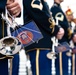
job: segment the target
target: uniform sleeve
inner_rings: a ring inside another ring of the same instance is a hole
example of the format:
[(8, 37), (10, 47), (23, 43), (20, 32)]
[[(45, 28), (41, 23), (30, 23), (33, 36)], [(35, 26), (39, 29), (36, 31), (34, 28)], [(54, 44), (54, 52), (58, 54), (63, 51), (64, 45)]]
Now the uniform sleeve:
[(0, 0), (0, 12), (1, 14), (4, 10), (5, 12), (5, 7), (7, 0)]
[(72, 37), (72, 31), (70, 30), (68, 22), (65, 15), (62, 10), (59, 9), (61, 8), (59, 8), (55, 6), (56, 7), (52, 7), (50, 11), (51, 11), (56, 23), (58, 22), (58, 26), (59, 24), (65, 31), (65, 36), (69, 39), (73, 38)]
[[(58, 33), (59, 29), (59, 27), (55, 25), (54, 24), (49, 22), (50, 14), (46, 12), (48, 11), (46, 5), (45, 5), (43, 1), (43, 3), (39, 0), (24, 0), (23, 4), (24, 3), (23, 7), (24, 5), (24, 11), (27, 11), (27, 12), (32, 19), (38, 24), (36, 25), (43, 27), (43, 29), (47, 31), (49, 34), (53, 34), (56, 35)], [(27, 10), (25, 10), (25, 9), (26, 9)]]

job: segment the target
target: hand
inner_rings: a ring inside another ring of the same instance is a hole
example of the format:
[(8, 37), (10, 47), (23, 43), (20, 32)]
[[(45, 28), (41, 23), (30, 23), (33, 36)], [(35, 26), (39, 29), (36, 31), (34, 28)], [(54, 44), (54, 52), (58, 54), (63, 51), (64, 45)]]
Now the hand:
[(15, 1), (13, 0), (7, 0), (7, 4), (9, 4)]
[(73, 42), (76, 43), (76, 35), (75, 33), (72, 39)]
[(62, 38), (64, 35), (64, 29), (62, 28), (60, 28), (58, 33), (56, 37), (58, 39), (62, 39)]
[(15, 17), (19, 15), (21, 11), (21, 9), (20, 5), (17, 1), (9, 0), (11, 1), (7, 1), (7, 6), (6, 6), (8, 11), (9, 11), (11, 15)]

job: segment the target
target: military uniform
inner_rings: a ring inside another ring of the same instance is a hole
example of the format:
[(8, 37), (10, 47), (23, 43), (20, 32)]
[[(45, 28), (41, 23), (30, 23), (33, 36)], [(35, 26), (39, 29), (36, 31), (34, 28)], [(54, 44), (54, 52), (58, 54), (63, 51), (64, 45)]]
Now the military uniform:
[[(74, 16), (73, 18), (73, 13), (71, 9), (69, 8), (68, 8), (65, 13), (66, 13), (67, 18), (70, 28), (75, 35), (76, 33), (76, 24)], [(71, 67), (72, 71), (72, 75), (76, 75), (76, 71), (75, 73), (76, 69), (76, 50), (73, 49), (71, 53), (71, 60), (72, 66)], [(74, 42), (70, 43), (70, 46), (73, 47), (71, 48), (76, 47), (76, 43), (72, 43)]]
[(23, 0), (24, 12), (24, 23), (26, 23), (30, 20), (33, 20), (37, 25), (41, 32), (43, 36), (44, 37), (40, 40), (32, 44), (27, 47), (25, 47), (26, 53), (29, 54), (29, 58), (30, 58), (32, 70), (33, 75), (52, 75), (52, 67), (51, 69), (52, 65), (52, 61), (51, 60), (47, 58), (47, 53), (51, 52), (52, 50), (51, 51), (52, 45), (51, 37), (56, 35), (58, 33), (59, 29), (59, 27), (49, 22), (49, 18), (51, 17), (48, 6), (45, 0)]
[[(68, 44), (71, 38), (72, 38), (72, 33), (71, 30), (69, 28), (68, 22), (66, 17), (63, 11), (62, 11), (60, 4), (56, 3), (55, 1), (52, 7), (51, 7), (50, 11), (51, 11), (56, 23), (58, 21), (58, 25), (60, 25), (60, 27), (62, 27), (64, 29), (65, 33), (62, 39), (61, 40), (59, 40), (59, 43), (62, 43), (62, 42), (68, 42)], [(68, 59), (71, 59), (71, 57), (69, 57), (66, 55), (67, 51), (66, 52), (61, 53), (61, 55), (57, 58), (57, 60), (62, 61), (61, 68), (62, 69), (62, 73), (61, 74), (60, 73), (58, 75), (69, 75), (69, 60)], [(70, 75), (72, 74), (72, 69), (70, 69)], [(57, 62), (58, 67), (60, 66), (59, 64), (61, 63), (58, 64)], [(70, 61), (70, 63), (72, 63), (72, 61)], [(72, 64), (70, 65), (71, 66)], [(71, 33), (70, 32), (71, 32)], [(70, 34), (69, 34), (70, 33)], [(60, 53), (59, 54), (60, 54)], [(61, 58), (61, 59), (60, 58)]]
[[(12, 57), (15, 57), (13, 58), (13, 70), (12, 70), (12, 73), (13, 73), (12, 75), (17, 75), (18, 74), (18, 63), (19, 63), (19, 55), (15, 55), (15, 56), (10, 56), (9, 57), (4, 55), (0, 54), (0, 75), (8, 75), (9, 73), (8, 73), (8, 58), (12, 58)], [(0, 39), (4, 37), (7, 35), (7, 28), (6, 25), (4, 24), (4, 21), (2, 19), (1, 15), (0, 15)], [(6, 1), (7, 2), (7, 0), (0, 0), (0, 14), (2, 14), (3, 12), (5, 12)], [(16, 63), (17, 62), (17, 63)], [(15, 64), (14, 64), (15, 63)], [(16, 66), (15, 65), (16, 65)], [(15, 67), (14, 67), (15, 66)]]

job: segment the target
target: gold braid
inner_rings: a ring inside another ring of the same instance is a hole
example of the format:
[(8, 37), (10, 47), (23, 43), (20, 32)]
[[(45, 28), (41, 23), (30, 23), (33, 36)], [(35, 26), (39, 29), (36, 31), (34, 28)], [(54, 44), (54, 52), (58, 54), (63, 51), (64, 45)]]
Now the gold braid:
[(71, 38), (72, 32), (69, 27), (68, 30), (68, 34), (69, 40)]
[(51, 30), (52, 28), (52, 34), (54, 32), (55, 22), (52, 18), (49, 18), (49, 21), (51, 25), (50, 26)]

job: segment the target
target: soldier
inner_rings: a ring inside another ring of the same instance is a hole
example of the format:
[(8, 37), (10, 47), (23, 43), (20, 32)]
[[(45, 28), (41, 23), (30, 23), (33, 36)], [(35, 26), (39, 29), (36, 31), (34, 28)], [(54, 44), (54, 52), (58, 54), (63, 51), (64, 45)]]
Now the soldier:
[(69, 8), (65, 11), (65, 14), (68, 21), (70, 28), (72, 31), (73, 33), (75, 26), (76, 22), (75, 24), (75, 18), (74, 18), (72, 10)]
[(52, 18), (52, 15), (50, 13), (50, 9), (49, 11), (48, 5), (46, 1), (47, 0), (23, 0), (24, 12), (24, 23), (26, 23), (30, 21), (31, 20), (33, 20), (37, 25), (41, 32), (43, 36), (44, 37), (40, 40), (32, 44), (27, 47), (25, 47), (26, 52), (29, 56), (31, 62), (31, 66), (33, 75), (52, 75), (52, 70), (51, 65), (52, 67), (52, 61), (48, 59), (50, 58), (46, 57), (48, 56), (46, 55), (53, 50), (51, 50), (52, 46), (52, 42), (51, 40), (52, 36), (56, 36), (56, 37), (61, 39), (64, 34), (64, 30), (56, 25), (55, 24)]
[[(75, 39), (75, 37), (73, 37), (73, 34), (69, 27), (67, 19), (60, 5), (62, 1), (63, 3), (63, 0), (62, 0), (54, 0), (54, 3), (50, 10), (51, 11), (53, 16), (55, 20), (55, 22), (57, 22), (59, 26), (60, 24), (60, 28), (61, 27), (64, 29), (65, 33), (62, 39), (58, 41), (60, 42), (58, 43), (66, 42), (70, 43), (69, 42), (72, 37)], [(59, 65), (56, 67), (59, 68), (60, 66), (60, 70), (57, 71), (57, 75), (68, 75), (70, 73), (71, 74), (72, 73), (70, 68), (68, 67), (72, 65), (69, 65), (68, 56), (66, 55), (66, 51), (62, 53), (60, 51), (59, 55), (60, 56), (56, 59), (60, 61), (59, 64), (58, 63), (55, 65)]]
[[(76, 33), (76, 17), (75, 19), (72, 11), (69, 7), (65, 12), (65, 14), (67, 18), (70, 28), (75, 35)], [(72, 75), (75, 75), (76, 73), (75, 74), (76, 66), (75, 68), (76, 63), (75, 65), (76, 59), (76, 54), (75, 56), (76, 51), (74, 49), (70, 51), (66, 54), (69, 56), (70, 54), (70, 58), (72, 65), (71, 67), (72, 71)], [(76, 47), (76, 42), (71, 41), (70, 44), (70, 45), (72, 48)], [(73, 40), (75, 40), (74, 38)]]
[[(18, 63), (19, 63), (19, 60), (18, 59), (19, 59), (19, 56), (18, 55), (15, 55), (15, 56), (5, 56), (5, 55), (0, 54), (0, 75), (9, 75), (9, 72), (8, 72), (8, 59), (14, 57), (14, 59), (13, 59), (13, 66), (14, 68), (13, 69), (12, 71), (14, 71), (12, 73), (14, 73), (12, 75), (18, 75), (18, 73), (16, 73), (16, 70), (18, 72)], [(17, 3), (16, 2), (11, 2), (12, 0), (0, 0), (0, 14), (5, 13), (5, 7), (7, 7), (8, 11), (13, 15), (14, 15), (15, 17), (18, 16), (21, 10), (20, 5)], [(4, 26), (4, 21), (2, 19), (1, 15), (0, 15), (0, 29), (1, 31), (0, 31), (0, 39), (4, 37), (7, 36), (7, 28), (6, 28), (6, 25)], [(12, 12), (10, 12), (10, 9)], [(19, 9), (19, 10), (16, 10)], [(1, 46), (1, 45), (0, 46)], [(15, 67), (14, 67), (15, 66)]]

